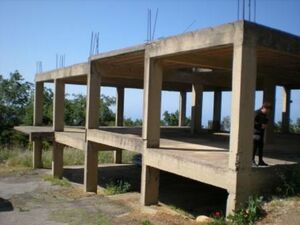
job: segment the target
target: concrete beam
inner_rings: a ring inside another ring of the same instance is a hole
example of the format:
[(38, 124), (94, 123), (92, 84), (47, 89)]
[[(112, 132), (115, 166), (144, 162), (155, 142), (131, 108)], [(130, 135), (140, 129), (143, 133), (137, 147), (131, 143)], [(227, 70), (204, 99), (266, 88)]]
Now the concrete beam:
[(63, 81), (64, 80), (55, 80), (54, 92), (53, 113), (53, 130), (56, 131), (63, 131), (64, 129), (64, 110), (65, 92), (65, 85)]
[(86, 143), (85, 155), (84, 174), (84, 191), (87, 192), (93, 192), (97, 193), (98, 173), (98, 155), (97, 146), (95, 143), (88, 141)]
[(263, 102), (267, 102), (271, 103), (272, 107), (272, 108), (270, 111), (268, 116), (269, 120), (268, 125), (265, 131), (265, 142), (268, 143), (273, 143), (274, 141), (274, 122), (275, 112), (275, 108), (276, 100), (275, 102), (276, 94), (276, 86), (273, 80), (271, 79), (266, 79), (264, 80), (263, 97)]
[(237, 22), (223, 25), (212, 28), (197, 30), (199, 31), (190, 32), (160, 40), (151, 43), (146, 47), (150, 54), (150, 57), (155, 57), (167, 55), (177, 54), (190, 51), (206, 48), (232, 44), (234, 39), (234, 35), (236, 31), (243, 31), (243, 24), (242, 20)]
[(178, 125), (179, 127), (184, 126), (185, 126), (186, 112), (186, 92), (181, 91), (179, 97), (179, 112)]
[(281, 131), (284, 133), (289, 133), (290, 125), (290, 112), (291, 94), (291, 89), (287, 88), (288, 87), (283, 87), (283, 93), (282, 98), (283, 96), (283, 102), (282, 107), (283, 105), (282, 114), (282, 124)]
[(86, 129), (94, 129), (99, 127), (99, 117), (100, 111), (99, 113), (100, 103), (100, 98), (101, 82), (101, 78), (100, 74), (97, 74), (93, 72), (93, 66), (94, 65), (90, 64), (90, 68), (87, 79), (88, 80), (87, 89), (87, 99), (86, 120)]
[(35, 80), (36, 82), (47, 81), (52, 81), (56, 79), (60, 79), (64, 78), (80, 76), (85, 75), (88, 73), (88, 69), (89, 69), (88, 63), (82, 63), (73, 65), (63, 68), (57, 69), (50, 71), (37, 74), (36, 75)]
[(203, 94), (203, 89), (204, 89), (203, 85), (199, 84), (193, 84), (192, 89), (192, 94), (191, 113), (191, 132), (192, 134), (196, 133), (200, 131), (202, 126), (202, 112)]
[(159, 147), (160, 135), (160, 124), (161, 102), (161, 97), (162, 81), (163, 71), (158, 61), (153, 60), (146, 56), (145, 61), (144, 89), (144, 104), (143, 129), (142, 136), (146, 143), (146, 147)]
[(53, 142), (53, 149), (52, 154), (53, 152), (52, 159), (52, 175), (57, 178), (61, 179), (63, 175), (63, 155), (64, 145), (61, 144), (57, 142)]
[(256, 52), (255, 44), (244, 43), (242, 34), (237, 34), (236, 41), (234, 45), (234, 49), (232, 83), (231, 124), (230, 141), (229, 164), (228, 163), (229, 171), (232, 175), (228, 179), (230, 184), (228, 189), (229, 195), (227, 202), (227, 214), (230, 213), (237, 208), (241, 206), (240, 204), (247, 200), (249, 195), (247, 187), (245, 188), (244, 176), (251, 168), (251, 160), (253, 148), (253, 138), (254, 116), (255, 88), (257, 71)]
[(158, 203), (159, 191), (159, 179), (160, 173), (159, 169), (149, 166), (144, 163), (143, 162), (142, 169), (141, 188), (141, 203), (146, 206), (156, 204)]
[(214, 99), (213, 116), (212, 129), (215, 131), (219, 131), (221, 127), (221, 116), (222, 98), (222, 92), (220, 91), (214, 91)]

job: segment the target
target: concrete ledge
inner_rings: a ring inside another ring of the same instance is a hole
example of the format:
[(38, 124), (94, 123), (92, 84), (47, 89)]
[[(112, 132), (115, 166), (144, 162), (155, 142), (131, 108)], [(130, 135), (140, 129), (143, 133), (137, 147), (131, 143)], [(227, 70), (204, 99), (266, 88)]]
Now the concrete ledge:
[(54, 134), (53, 127), (45, 126), (18, 126), (14, 127), (15, 130), (27, 135), (29, 135), (29, 140), (32, 141), (39, 139), (50, 140), (50, 141), (54, 139)]
[(87, 130), (87, 140), (90, 141), (117, 148), (118, 149), (123, 149), (136, 152), (142, 153), (143, 151), (143, 141), (141, 137), (137, 137), (133, 135), (127, 134), (122, 134), (111, 132), (95, 129), (91, 129)]
[[(192, 179), (222, 188), (227, 189), (227, 175), (228, 153), (224, 152), (204, 152), (203, 157), (199, 156), (192, 159), (185, 156), (190, 151), (169, 150), (155, 149), (149, 148), (145, 150), (143, 157), (144, 161), (146, 165), (160, 169), (169, 172)], [(210, 160), (207, 158), (211, 158)]]

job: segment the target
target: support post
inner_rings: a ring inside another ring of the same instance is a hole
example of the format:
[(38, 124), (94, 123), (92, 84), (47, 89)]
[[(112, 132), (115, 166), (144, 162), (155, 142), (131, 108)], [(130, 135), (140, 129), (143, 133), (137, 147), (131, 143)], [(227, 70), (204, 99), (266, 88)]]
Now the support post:
[[(36, 126), (41, 126), (43, 122), (43, 97), (44, 83), (42, 82), (36, 82), (35, 85), (34, 104), (34, 108), (33, 125)], [(40, 139), (35, 139), (32, 144), (33, 148), (33, 158), (32, 160), (33, 168), (41, 168), (43, 167), (42, 162), (42, 140)]]
[(271, 103), (272, 107), (270, 111), (268, 116), (269, 120), (267, 127), (265, 131), (265, 143), (273, 143), (274, 139), (274, 126), (275, 108), (275, 104), (276, 90), (276, 86), (273, 80), (269, 79), (265, 79), (264, 82), (263, 98), (263, 102), (267, 102)]
[(191, 132), (192, 134), (196, 133), (200, 131), (202, 126), (202, 110), (203, 92), (203, 85), (197, 83), (192, 85), (192, 95), (191, 122)]
[(152, 147), (159, 147), (160, 137), (160, 124), (161, 102), (161, 95), (163, 70), (158, 61), (150, 59), (149, 57), (145, 56), (144, 83), (144, 106), (143, 133), (142, 135), (147, 147), (151, 148)]
[(52, 168), (52, 175), (57, 178), (61, 179), (63, 175), (63, 155), (64, 145), (54, 141), (53, 143), (53, 147)]
[(282, 133), (289, 133), (290, 125), (290, 112), (291, 94), (291, 89), (287, 88), (288, 87), (283, 87), (283, 102), (282, 119), (282, 127), (281, 129)]
[(178, 125), (180, 127), (185, 126), (186, 112), (186, 93), (185, 91), (181, 91), (179, 97), (179, 116), (178, 120), (179, 118)]
[(65, 90), (65, 86), (64, 81), (59, 79), (55, 79), (55, 83), (53, 110), (53, 127), (54, 131), (63, 131), (64, 129), (64, 112)]
[(142, 167), (142, 171), (141, 190), (141, 203), (146, 206), (159, 203), (158, 202), (159, 192), (159, 177), (160, 173), (159, 169), (157, 169), (153, 167), (148, 166), (143, 163)]
[(84, 191), (87, 192), (93, 192), (97, 193), (98, 173), (98, 155), (97, 146), (95, 143), (88, 141), (86, 142), (85, 155), (85, 160), (84, 179)]
[[(123, 126), (124, 114), (124, 88), (122, 87), (117, 87), (116, 100), (116, 114), (115, 125), (118, 126)], [(114, 163), (118, 164), (122, 163), (122, 150), (120, 149), (114, 151)]]
[(219, 131), (221, 126), (221, 115), (222, 97), (222, 92), (220, 91), (215, 91), (214, 94), (214, 99), (213, 116), (213, 120), (212, 129), (215, 131)]
[(257, 68), (256, 59), (256, 49), (254, 44), (250, 43), (246, 43), (238, 38), (234, 45), (232, 84), (232, 96), (231, 117), (231, 121), (229, 161), (228, 165), (229, 169), (230, 178), (228, 178), (228, 187), (229, 196), (227, 202), (227, 214), (231, 213), (231, 212), (242, 205), (240, 204), (244, 202), (248, 199), (249, 193), (247, 186), (247, 180), (249, 180), (249, 171), (251, 171), (251, 160), (253, 148), (253, 138), (254, 116), (255, 88), (256, 90), (256, 72)]
[(115, 125), (118, 126), (123, 126), (124, 114), (124, 88), (122, 87), (117, 87), (116, 100), (116, 114)]
[(97, 73), (93, 73), (93, 69), (91, 61), (90, 63), (90, 70), (88, 75), (87, 76), (87, 98), (86, 119), (86, 129), (98, 129), (99, 125), (99, 120), (100, 100), (101, 81), (101, 77)]

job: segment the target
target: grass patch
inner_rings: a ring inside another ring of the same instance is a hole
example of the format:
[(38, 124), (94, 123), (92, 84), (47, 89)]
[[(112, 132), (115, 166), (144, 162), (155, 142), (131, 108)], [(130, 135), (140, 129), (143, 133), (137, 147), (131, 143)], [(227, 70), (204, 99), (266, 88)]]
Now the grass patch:
[(152, 223), (148, 220), (144, 220), (143, 222), (142, 220), (142, 225), (152, 225)]
[[(32, 149), (28, 148), (29, 149), (19, 147), (9, 148), (4, 148), (0, 149), (0, 163), (5, 164), (9, 167), (32, 167)], [(72, 148), (66, 147), (64, 150), (64, 154), (63, 158), (65, 166), (76, 165), (84, 165), (84, 151)], [(51, 168), (52, 160), (52, 147), (44, 144), (44, 148), (42, 154), (42, 160), (44, 168)], [(102, 151), (98, 153), (98, 161), (100, 164), (111, 163), (113, 162), (113, 151)], [(132, 157), (136, 154), (129, 151), (123, 150), (122, 158), (123, 163), (132, 163)]]
[(83, 225), (81, 224), (90, 225), (109, 225), (110, 221), (108, 217), (107, 217), (101, 213), (97, 212), (88, 212), (87, 210), (83, 209), (60, 209), (62, 210), (55, 211), (50, 214), (50, 220), (58, 222), (70, 224), (75, 225)]
[(111, 181), (107, 184), (106, 185), (104, 192), (107, 195), (112, 195), (125, 193), (130, 191), (131, 185), (130, 183), (121, 179), (117, 179), (113, 181)]
[(50, 175), (44, 175), (43, 178), (44, 181), (48, 181), (49, 182), (53, 185), (56, 185), (64, 187), (71, 187), (71, 183), (66, 179), (65, 178), (59, 179), (54, 177)]

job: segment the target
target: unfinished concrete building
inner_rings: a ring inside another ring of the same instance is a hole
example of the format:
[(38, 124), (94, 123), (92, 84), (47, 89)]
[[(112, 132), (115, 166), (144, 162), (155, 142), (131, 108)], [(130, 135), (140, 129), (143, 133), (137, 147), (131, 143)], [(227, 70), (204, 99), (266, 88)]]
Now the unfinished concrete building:
[[(141, 45), (100, 54), (90, 57), (87, 62), (43, 73), (37, 74), (35, 80), (34, 124), (30, 127), (16, 127), (17, 130), (30, 135), (30, 139), (33, 143), (33, 168), (41, 167), (42, 140), (53, 140), (53, 162), (52, 166), (53, 176), (62, 177), (63, 167), (63, 150), (65, 145), (83, 150), (85, 155), (84, 176), (84, 187), (87, 192), (97, 192), (97, 151), (108, 150), (115, 151), (115, 163), (121, 163), (123, 149), (143, 154), (141, 185), (141, 204), (146, 205), (156, 204), (159, 200), (159, 185), (160, 171), (162, 170), (225, 189), (228, 193), (227, 206), (227, 214), (247, 200), (248, 196), (270, 187), (275, 177), (274, 171), (298, 164), (300, 160), (299, 153), (300, 140), (298, 136), (288, 134), (291, 90), (300, 88), (300, 37), (246, 21), (238, 21), (229, 24), (182, 34)], [(282, 133), (273, 133), (274, 109), (271, 114), (271, 122), (266, 133), (266, 160), (271, 166), (264, 168), (251, 167), (253, 139), (255, 90), (263, 90), (263, 99), (275, 105), (275, 86), (283, 86), (285, 91), (282, 118)], [(80, 128), (65, 127), (64, 118), (65, 84), (78, 84), (87, 85), (86, 127)], [(123, 127), (124, 95), (124, 88), (136, 88), (143, 89), (144, 96), (143, 105), (143, 127)], [(99, 127), (100, 88), (104, 86), (116, 87), (117, 93), (116, 127)], [(180, 91), (179, 127), (160, 127), (161, 105), (161, 94), (162, 90)], [(54, 83), (53, 127), (46, 127), (42, 125), (43, 109), (43, 87), (46, 82)], [(210, 132), (201, 129), (202, 98), (205, 91), (214, 91), (214, 101), (213, 128)], [(220, 132), (220, 123), (222, 91), (232, 91), (231, 124), (230, 133)], [(187, 92), (192, 92), (191, 127), (184, 126)]]

